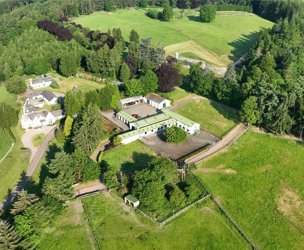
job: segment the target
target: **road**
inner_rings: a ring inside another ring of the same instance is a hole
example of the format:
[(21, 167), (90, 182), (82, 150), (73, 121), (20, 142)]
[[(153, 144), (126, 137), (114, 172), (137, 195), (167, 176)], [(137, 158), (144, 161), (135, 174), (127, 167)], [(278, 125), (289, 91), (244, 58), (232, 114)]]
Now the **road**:
[(200, 162), (204, 160), (210, 156), (213, 155), (218, 152), (230, 145), (238, 138), (247, 130), (247, 125), (246, 127), (243, 123), (239, 124), (218, 142), (205, 151), (204, 151), (185, 160), (185, 163), (188, 164), (196, 163)]
[(56, 130), (58, 126), (56, 126), (47, 134), (43, 142), (32, 159), (29, 165), (25, 174), (11, 193), (1, 204), (0, 202), (0, 212), (3, 208), (4, 209), (10, 205), (14, 200), (19, 192), (23, 190), (25, 187), (27, 182), (31, 177), (38, 166), (48, 148), (49, 142), (54, 139), (55, 134), (55, 130)]

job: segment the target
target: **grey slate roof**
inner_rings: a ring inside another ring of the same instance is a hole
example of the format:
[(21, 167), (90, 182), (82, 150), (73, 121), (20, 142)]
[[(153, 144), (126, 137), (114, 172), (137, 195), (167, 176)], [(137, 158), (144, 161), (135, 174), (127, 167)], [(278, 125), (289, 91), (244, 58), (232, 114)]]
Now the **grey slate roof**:
[(32, 79), (32, 84), (38, 84), (51, 81), (54, 79), (51, 77), (39, 77), (41, 78)]
[(151, 93), (150, 93), (145, 96), (146, 98), (155, 102), (159, 104), (163, 102), (165, 99), (166, 101), (166, 99), (158, 95)]

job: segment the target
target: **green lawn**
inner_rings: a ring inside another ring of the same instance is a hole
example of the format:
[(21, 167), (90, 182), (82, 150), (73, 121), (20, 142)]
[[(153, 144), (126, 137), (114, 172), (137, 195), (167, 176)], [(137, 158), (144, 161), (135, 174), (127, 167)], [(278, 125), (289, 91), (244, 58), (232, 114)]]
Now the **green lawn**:
[(201, 164), (195, 172), (207, 185), (209, 189), (218, 199), (223, 206), (255, 243), (259, 249), (304, 249), (304, 187), (303, 183), (304, 163), (304, 148), (302, 144), (296, 142), (272, 137), (262, 134), (252, 132), (248, 132), (225, 152), (214, 157), (208, 161)]
[(176, 88), (172, 91), (168, 93), (158, 93), (162, 96), (170, 100), (171, 100), (172, 103), (170, 104), (175, 104), (179, 102), (181, 100), (189, 95), (189, 93), (182, 89), (178, 87), (174, 87)]
[(32, 142), (35, 147), (40, 147), (40, 146), (44, 140), (45, 139), (45, 135), (42, 133), (38, 135), (37, 135), (32, 138)]
[(71, 90), (75, 87), (77, 87), (82, 90), (84, 91), (88, 91), (104, 87), (104, 84), (102, 83), (97, 83), (93, 81), (88, 80), (76, 77), (72, 77), (68, 78), (62, 78), (62, 79), (59, 83), (58, 81), (59, 87), (60, 88), (56, 89), (50, 87), (44, 88), (44, 89), (56, 92), (63, 93), (63, 94), (70, 90)]
[(219, 137), (222, 137), (233, 128), (238, 120), (239, 116), (238, 117), (238, 112), (228, 107), (213, 101), (206, 99), (196, 99), (198, 100), (193, 100), (185, 105), (178, 108), (176, 112), (196, 122), (200, 123), (202, 129), (207, 131)]
[(186, 10), (183, 15), (181, 10), (175, 10), (175, 16), (177, 17), (169, 22), (164, 22), (152, 19), (145, 15), (146, 10), (140, 9), (125, 9), (123, 10), (118, 10), (113, 13), (102, 12), (104, 13), (97, 12), (90, 15), (82, 16), (73, 20), (77, 23), (89, 28), (105, 32), (109, 29), (120, 27), (124, 37), (128, 40), (131, 29), (135, 29), (142, 38), (151, 37), (155, 43), (161, 43), (166, 46), (171, 45), (167, 49), (168, 54), (172, 55), (176, 52), (191, 52), (208, 61), (221, 66), (226, 65), (230, 62), (229, 56), (232, 55), (238, 57), (246, 52), (254, 42), (258, 31), (264, 27), (268, 28), (272, 26), (272, 23), (255, 15), (246, 13), (225, 12), (224, 14), (219, 12), (214, 22), (210, 23), (202, 23), (197, 21), (198, 15), (198, 11), (192, 10)]
[(29, 161), (30, 152), (26, 149), (24, 149), (21, 140), (21, 138), (24, 132), (19, 125), (17, 127), (12, 129), (12, 133), (15, 135), (16, 141), (15, 145), (11, 151), (2, 163), (0, 163), (0, 187), (1, 185), (0, 192), (0, 201), (8, 194), (8, 190), (13, 188), (19, 180), (23, 171), (25, 171), (28, 165)]
[(0, 130), (0, 161), (3, 158), (10, 148), (12, 143), (13, 142), (11, 137), (8, 131), (4, 130)]
[(102, 161), (107, 162), (113, 169), (118, 171), (122, 170), (125, 172), (134, 171), (134, 170), (142, 168), (150, 157), (156, 154), (146, 146), (140, 141), (136, 141), (126, 145), (121, 145), (117, 147), (105, 152), (104, 156), (102, 157)]
[(94, 231), (101, 249), (163, 249), (246, 249), (246, 245), (237, 233), (234, 232), (218, 212), (212, 203), (208, 200), (189, 210), (165, 226), (161, 227), (157, 226), (132, 210), (127, 209), (123, 207), (122, 200), (118, 200), (110, 196), (97, 195), (85, 198), (83, 200), (86, 215), (90, 218), (92, 228)]
[(76, 206), (76, 204), (82, 201), (77, 200), (69, 204), (65, 209), (63, 214), (58, 217), (53, 228), (49, 229), (49, 232), (45, 232), (45, 234), (41, 241), (36, 248), (43, 250), (47, 249), (50, 250), (57, 250), (61, 249), (68, 250), (75, 250), (73, 249), (82, 250), (87, 250), (92, 249), (92, 244), (90, 240), (91, 236), (88, 231), (87, 221), (84, 218), (82, 209)]

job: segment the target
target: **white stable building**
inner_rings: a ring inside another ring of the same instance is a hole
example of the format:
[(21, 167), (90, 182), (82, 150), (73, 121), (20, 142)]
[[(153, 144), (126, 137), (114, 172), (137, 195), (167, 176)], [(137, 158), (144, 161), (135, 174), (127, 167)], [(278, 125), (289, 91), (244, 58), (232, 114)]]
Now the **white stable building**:
[(42, 75), (41, 77), (34, 79), (30, 79), (29, 86), (33, 88), (34, 89), (42, 88), (50, 86), (52, 84), (53, 78), (51, 77), (47, 77), (49, 76)]
[(159, 110), (170, 106), (171, 104), (170, 100), (167, 99), (153, 93), (150, 93), (145, 96), (146, 97), (140, 96), (136, 96), (123, 99), (120, 100), (119, 103), (121, 109), (136, 105), (140, 103), (146, 103), (151, 106)]

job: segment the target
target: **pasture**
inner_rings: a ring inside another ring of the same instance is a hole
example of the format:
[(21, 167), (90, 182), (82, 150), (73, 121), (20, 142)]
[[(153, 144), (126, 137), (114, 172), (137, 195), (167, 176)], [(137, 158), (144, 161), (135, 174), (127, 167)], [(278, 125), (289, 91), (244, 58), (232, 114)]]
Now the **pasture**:
[(179, 88), (180, 87), (175, 87), (173, 91), (166, 93), (157, 93), (167, 99), (171, 100), (172, 103), (170, 104), (176, 104), (182, 100), (186, 97), (190, 95), (190, 94), (183, 89)]
[(222, 153), (199, 165), (194, 173), (199, 176), (220, 203), (225, 209), (240, 226), (256, 245), (258, 249), (303, 249), (304, 245), (304, 201), (303, 170), (304, 162), (303, 158), (304, 152), (304, 147), (301, 143), (273, 137), (264, 134), (248, 132), (226, 150)]
[(0, 129), (0, 160), (3, 158), (10, 148), (13, 142), (11, 137), (8, 131)]
[(123, 200), (110, 196), (112, 195), (102, 195), (87, 197), (82, 200), (84, 205), (86, 215), (89, 219), (91, 223), (91, 228), (95, 233), (101, 249), (161, 249), (246, 249), (246, 245), (237, 233), (230, 227), (219, 213), (213, 204), (208, 200), (205, 201), (192, 208), (163, 227), (157, 226), (142, 216), (123, 204)]
[(219, 103), (209, 100), (209, 99), (197, 97), (183, 105), (181, 104), (175, 111), (180, 114), (200, 124), (202, 129), (207, 131), (213, 134), (218, 137), (222, 137), (230, 131), (237, 123), (239, 119), (238, 111), (237, 111)]
[(164, 22), (152, 19), (145, 15), (146, 10), (142, 9), (126, 9), (122, 10), (118, 10), (112, 13), (100, 12), (74, 19), (73, 21), (91, 29), (105, 32), (109, 29), (117, 28), (121, 28), (124, 38), (128, 41), (130, 31), (133, 29), (137, 31), (141, 38), (151, 37), (155, 44), (160, 43), (164, 45), (168, 54), (173, 55), (177, 52), (185, 53), (190, 52), (211, 63), (220, 66), (224, 66), (230, 63), (232, 59), (236, 59), (246, 52), (251, 47), (255, 40), (258, 32), (263, 28), (270, 28), (272, 23), (257, 16), (252, 14), (237, 12), (218, 12), (216, 19), (213, 23), (202, 23), (198, 21), (198, 11), (194, 10), (181, 10), (175, 9), (175, 18), (169, 22)]

